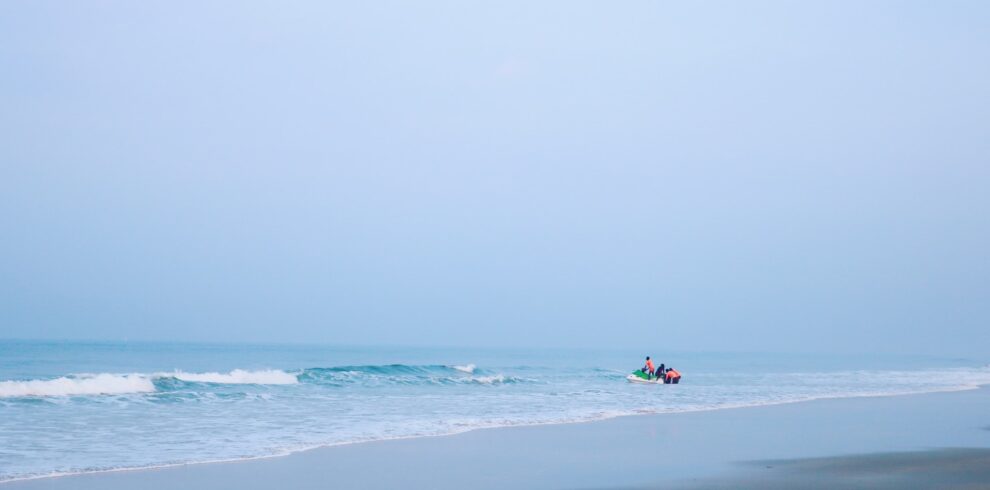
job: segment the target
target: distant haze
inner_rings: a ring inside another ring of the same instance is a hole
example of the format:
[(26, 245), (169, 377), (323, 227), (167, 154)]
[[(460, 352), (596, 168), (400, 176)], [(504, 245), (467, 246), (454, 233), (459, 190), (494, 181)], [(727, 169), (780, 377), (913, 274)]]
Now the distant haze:
[(97, 2), (9, 0), (0, 7), (0, 337), (550, 347), (638, 347), (655, 354), (668, 349), (920, 353), (990, 356), (990, 3), (980, 1), (566, 2)]

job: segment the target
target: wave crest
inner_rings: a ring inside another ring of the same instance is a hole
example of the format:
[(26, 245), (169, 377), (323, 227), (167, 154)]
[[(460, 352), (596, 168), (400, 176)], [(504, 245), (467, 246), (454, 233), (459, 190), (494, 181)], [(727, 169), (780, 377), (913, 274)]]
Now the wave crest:
[(427, 384), (436, 385), (454, 385), (461, 384), (494, 385), (533, 382), (532, 380), (479, 369), (473, 364), (453, 366), (439, 365), (412, 365), (395, 364), (385, 365), (343, 366), (306, 369), (295, 373), (274, 369), (252, 371), (240, 369), (235, 369), (229, 372), (187, 372), (179, 370), (149, 374), (114, 374), (110, 373), (66, 375), (58, 378), (46, 379), (0, 381), (0, 398), (25, 397), (43, 397), (156, 393), (192, 390), (203, 391), (186, 385), (192, 383), (227, 385), (292, 385), (307, 383), (329, 386), (400, 384), (407, 385)]
[(468, 384), (495, 385), (528, 382), (532, 380), (492, 372), (477, 368), (474, 364), (449, 366), (445, 365), (415, 365), (394, 364), (390, 365), (366, 365), (344, 366), (305, 369), (298, 377), (301, 382), (338, 386), (357, 384), (402, 384), (409, 385), (422, 384), (445, 385)]
[(228, 373), (211, 372), (201, 373), (188, 373), (181, 371), (176, 371), (172, 373), (161, 373), (159, 377), (172, 377), (181, 381), (201, 383), (230, 384), (286, 385), (299, 384), (298, 375), (279, 370), (271, 370), (251, 371), (236, 369)]

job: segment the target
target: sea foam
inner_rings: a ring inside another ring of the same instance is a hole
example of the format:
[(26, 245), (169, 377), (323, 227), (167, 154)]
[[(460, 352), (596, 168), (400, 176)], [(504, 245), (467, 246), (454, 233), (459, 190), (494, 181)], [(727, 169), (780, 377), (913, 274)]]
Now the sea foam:
[(0, 397), (59, 396), (84, 395), (102, 395), (155, 392), (156, 389), (151, 379), (145, 376), (137, 374), (126, 374), (126, 375), (102, 373), (101, 374), (68, 376), (45, 380), (9, 381), (0, 381)]
[(164, 377), (173, 377), (182, 381), (206, 383), (227, 384), (253, 384), (276, 385), (287, 385), (300, 383), (296, 375), (279, 370), (271, 370), (251, 371), (236, 369), (228, 373), (209, 372), (205, 373), (188, 373), (180, 371), (160, 374)]
[(68, 375), (51, 379), (19, 380), (0, 381), (0, 398), (23, 397), (43, 397), (101, 395), (112, 395), (156, 392), (155, 380), (163, 378), (172, 378), (187, 382), (223, 384), (290, 385), (300, 382), (295, 374), (279, 370), (269, 370), (251, 371), (236, 369), (228, 373), (209, 372), (201, 373), (189, 373), (181, 371), (151, 374), (115, 374), (109, 373)]

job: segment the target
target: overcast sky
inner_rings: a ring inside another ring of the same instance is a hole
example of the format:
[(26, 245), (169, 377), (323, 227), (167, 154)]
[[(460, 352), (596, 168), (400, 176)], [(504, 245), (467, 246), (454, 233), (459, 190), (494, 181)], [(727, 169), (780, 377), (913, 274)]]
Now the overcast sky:
[(313, 342), (367, 344), (625, 347), (643, 345), (656, 349), (990, 354), (990, 2), (896, 1), (370, 2), (122, 2), (11, 0), (0, 4), (0, 337)]

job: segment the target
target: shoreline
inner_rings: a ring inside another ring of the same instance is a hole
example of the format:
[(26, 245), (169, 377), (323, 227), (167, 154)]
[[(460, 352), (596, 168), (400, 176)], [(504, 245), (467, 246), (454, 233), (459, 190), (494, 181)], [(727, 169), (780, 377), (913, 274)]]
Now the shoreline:
[[(867, 398), (910, 397), (977, 390), (990, 388), (990, 384), (912, 393), (861, 394), (838, 396), (824, 396), (798, 400), (774, 402), (746, 405), (701, 408), (688, 410), (628, 413), (584, 420), (539, 422), (475, 427), (453, 432), (438, 434), (426, 434), (322, 444), (304, 448), (287, 450), (282, 453), (214, 460), (159, 464), (146, 466), (101, 469), (95, 470), (31, 476), (4, 480), (0, 480), (0, 489), (5, 485), (20, 482), (110, 473), (151, 471), (189, 466), (227, 464), (288, 457), (306, 452), (353, 445), (428, 438), (451, 437), (475, 431), (565, 425), (590, 424), (626, 417), (642, 417), (711, 412), (730, 410), (749, 409), (818, 402), (822, 401)], [(984, 430), (990, 430), (988, 425)]]
[[(196, 468), (217, 468), (222, 472), (224, 468), (275, 461), (282, 461), (330, 451), (346, 451), (361, 447), (377, 447), (399, 443), (409, 443), (415, 445), (423, 441), (462, 438), (470, 434), (521, 431), (544, 428), (563, 428), (595, 426), (623, 420), (631, 420), (633, 425), (657, 419), (697, 416), (719, 418), (733, 418), (733, 413), (752, 411), (766, 411), (781, 407), (807, 407), (808, 411), (820, 410), (819, 405), (860, 401), (923, 399), (961, 393), (990, 392), (984, 385), (957, 388), (921, 393), (862, 395), (838, 397), (828, 397), (746, 406), (705, 408), (687, 411), (639, 413), (624, 414), (587, 420), (479, 427), (469, 428), (463, 431), (439, 434), (404, 436), (392, 438), (327, 444), (276, 454), (225, 460), (167, 464), (163, 465), (111, 469), (50, 475), (41, 475), (0, 481), (0, 488), (36, 488), (59, 487), (60, 482), (77, 482), (81, 480), (122, 475), (143, 475), (156, 473), (180, 472)], [(978, 429), (984, 429), (986, 425), (985, 419)]]

